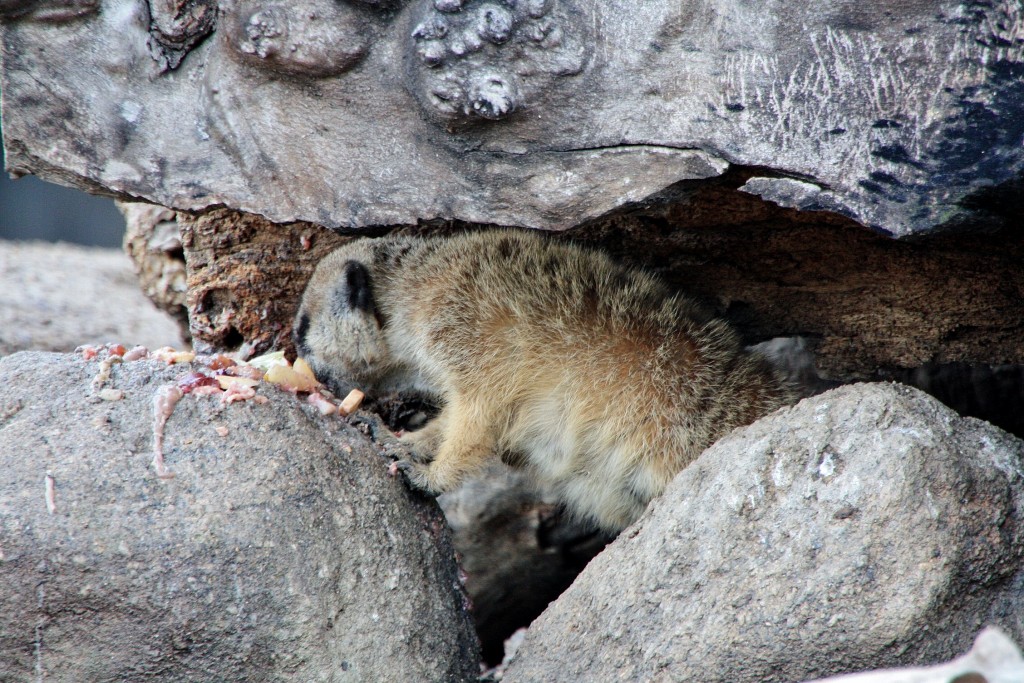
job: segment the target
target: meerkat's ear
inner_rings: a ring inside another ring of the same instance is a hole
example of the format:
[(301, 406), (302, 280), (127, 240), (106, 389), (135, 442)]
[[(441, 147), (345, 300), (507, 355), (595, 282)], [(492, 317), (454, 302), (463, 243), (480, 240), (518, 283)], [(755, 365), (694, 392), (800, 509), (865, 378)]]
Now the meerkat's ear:
[(347, 316), (354, 312), (369, 314), (375, 313), (375, 305), (370, 274), (365, 265), (357, 261), (349, 260), (344, 264), (342, 273), (330, 295), (330, 304), (332, 312), (338, 316)]

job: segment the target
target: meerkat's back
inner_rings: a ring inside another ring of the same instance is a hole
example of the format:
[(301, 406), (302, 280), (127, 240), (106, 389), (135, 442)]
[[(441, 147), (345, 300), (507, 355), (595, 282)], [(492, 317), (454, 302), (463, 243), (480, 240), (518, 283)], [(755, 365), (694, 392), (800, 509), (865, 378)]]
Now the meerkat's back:
[[(446, 238), (397, 238), (340, 250), (327, 269), (364, 272), (372, 310), (361, 322), (379, 334), (387, 360), (355, 382), (387, 378), (387, 383), (425, 388), (443, 401), (443, 411), (433, 423), (406, 438), (425, 460), (408, 466), (412, 482), (438, 493), (455, 486), (493, 453), (527, 468), (558, 491), (570, 509), (612, 531), (628, 525), (683, 467), (719, 436), (789, 401), (789, 391), (765, 361), (744, 352), (733, 332), (650, 274), (618, 265), (605, 255), (530, 233), (491, 231)], [(346, 354), (333, 346), (352, 347), (352, 341), (322, 343), (329, 335), (307, 333), (326, 321), (309, 322), (322, 307), (305, 300), (297, 324), (307, 330), (298, 341), (304, 354), (323, 370), (323, 359)], [(358, 301), (359, 279), (348, 275), (328, 293), (311, 286), (305, 299)]]

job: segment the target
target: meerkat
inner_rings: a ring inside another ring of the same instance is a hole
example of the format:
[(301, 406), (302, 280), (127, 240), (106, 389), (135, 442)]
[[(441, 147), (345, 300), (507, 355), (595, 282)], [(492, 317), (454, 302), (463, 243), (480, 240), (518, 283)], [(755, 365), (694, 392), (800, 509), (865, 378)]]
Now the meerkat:
[(720, 436), (792, 401), (795, 394), (765, 359), (745, 351), (733, 330), (651, 273), (617, 264), (605, 254), (529, 232), (498, 230), (439, 237), (398, 236), (354, 240), (321, 261), (306, 289), (293, 326), (297, 350), (323, 381), (336, 386), (358, 386), (366, 392), (415, 391), (436, 398), (441, 412), (423, 428), (400, 437), (414, 456), (399, 464), (413, 486), (438, 494), (453, 489), (496, 454), (513, 466), (525, 467), (558, 494), (571, 512), (614, 534), (632, 523), (679, 472)]

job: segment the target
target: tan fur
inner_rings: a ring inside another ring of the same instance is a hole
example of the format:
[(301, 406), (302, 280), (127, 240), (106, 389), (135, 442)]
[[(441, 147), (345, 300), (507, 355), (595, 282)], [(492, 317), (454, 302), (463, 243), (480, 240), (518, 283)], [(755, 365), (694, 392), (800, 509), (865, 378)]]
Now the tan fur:
[(453, 489), (494, 454), (530, 469), (540, 481), (554, 487), (572, 511), (614, 532), (633, 522), (679, 471), (721, 435), (793, 400), (789, 388), (763, 359), (743, 351), (733, 331), (650, 274), (618, 265), (604, 255), (527, 232), (491, 231), (436, 238), (393, 237), (351, 242), (323, 260), (307, 288), (296, 322), (297, 347), (319, 376), (343, 385), (354, 384), (369, 392), (416, 390), (435, 396), (443, 405), (440, 415), (423, 429), (402, 437), (423, 460), (406, 466), (412, 483), (435, 493)]

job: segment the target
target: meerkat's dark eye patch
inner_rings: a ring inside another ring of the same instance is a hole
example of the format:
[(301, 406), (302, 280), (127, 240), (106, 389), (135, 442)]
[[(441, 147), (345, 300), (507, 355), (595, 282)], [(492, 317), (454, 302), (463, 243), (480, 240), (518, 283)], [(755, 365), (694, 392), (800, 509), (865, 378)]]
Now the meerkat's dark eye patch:
[(309, 315), (304, 312), (297, 319), (293, 332), (293, 340), (300, 356), (306, 356), (310, 355), (310, 349), (306, 341), (310, 320)]
[(354, 310), (370, 313), (374, 312), (374, 304), (370, 274), (365, 265), (357, 261), (351, 260), (345, 263), (343, 273), (332, 297), (332, 302), (335, 312), (342, 315)]

